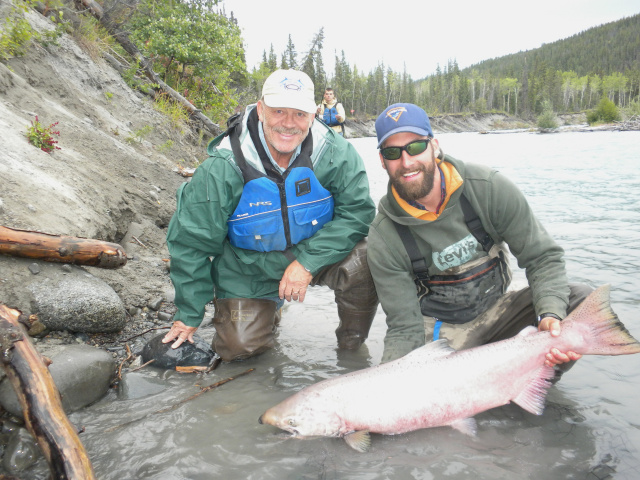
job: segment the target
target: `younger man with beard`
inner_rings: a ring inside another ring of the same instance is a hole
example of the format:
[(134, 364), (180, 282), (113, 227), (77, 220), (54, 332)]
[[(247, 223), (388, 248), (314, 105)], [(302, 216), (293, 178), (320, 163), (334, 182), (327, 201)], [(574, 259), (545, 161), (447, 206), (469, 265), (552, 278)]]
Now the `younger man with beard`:
[[(462, 162), (444, 154), (433, 134), (428, 116), (421, 108), (411, 104), (395, 104), (387, 108), (375, 121), (381, 162), (390, 179), (387, 194), (381, 199), (376, 217), (370, 228), (367, 257), (380, 302), (387, 316), (388, 328), (382, 362), (393, 360), (430, 341), (443, 338), (456, 350), (490, 343), (513, 336), (530, 324), (559, 336), (562, 319), (590, 293), (590, 287), (568, 284), (562, 248), (556, 244), (534, 215), (523, 194), (511, 181), (487, 166)], [(519, 291), (507, 290), (511, 281), (507, 245), (525, 271), (530, 285)], [(581, 356), (574, 352), (562, 352), (554, 348), (548, 353), (546, 363), (550, 366), (561, 365), (565, 371)]]

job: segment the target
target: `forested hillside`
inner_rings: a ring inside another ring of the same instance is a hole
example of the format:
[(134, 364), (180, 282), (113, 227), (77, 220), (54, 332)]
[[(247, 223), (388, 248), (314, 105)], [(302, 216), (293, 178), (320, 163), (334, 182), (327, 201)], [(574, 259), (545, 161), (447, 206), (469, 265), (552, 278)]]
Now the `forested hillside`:
[[(54, 45), (62, 35), (71, 34), (93, 56), (101, 56), (117, 68), (130, 86), (156, 97), (159, 107), (172, 117), (194, 117), (194, 110), (221, 125), (234, 110), (258, 99), (265, 77), (278, 68), (295, 68), (303, 70), (315, 81), (317, 98), (321, 99), (325, 86), (333, 87), (351, 118), (369, 118), (378, 114), (390, 104), (398, 102), (417, 103), (432, 115), (503, 112), (530, 119), (544, 113), (568, 113), (589, 111), (605, 103), (615, 119), (640, 114), (640, 14), (582, 32), (536, 49), (486, 61), (461, 70), (454, 59), (427, 78), (416, 80), (405, 72), (396, 72), (381, 63), (369, 72), (359, 70), (343, 52), (335, 55), (331, 65), (325, 65), (326, 58), (323, 54), (324, 31), (320, 29), (303, 49), (297, 48), (291, 36), (284, 52), (275, 52), (273, 47), (265, 49), (262, 63), (248, 72), (241, 33), (232, 12), (226, 12), (222, 0), (139, 0), (132, 2), (117, 0), (14, 0), (0, 3), (0, 62), (25, 54), (29, 49)], [(57, 26), (46, 34), (37, 34), (30, 27), (24, 13), (34, 9), (48, 17)], [(177, 102), (167, 93), (169, 87), (183, 97)]]
[(321, 56), (323, 35), (322, 29), (316, 35), (309, 50), (298, 61), (291, 37), (287, 49), (279, 56), (271, 49), (268, 54), (265, 50), (261, 66), (253, 72), (254, 78), (266, 75), (276, 68), (292, 66), (304, 69), (316, 82), (320, 96), (323, 84), (335, 88), (347, 111), (354, 110), (356, 114), (375, 115), (393, 102), (410, 102), (419, 104), (431, 114), (450, 113), (483, 113), (491, 111), (503, 111), (514, 115), (528, 117), (536, 116), (547, 110), (559, 113), (581, 112), (596, 108), (604, 98), (613, 103), (615, 108), (626, 109), (627, 116), (640, 113), (638, 98), (640, 82), (640, 14), (591, 29), (536, 49), (485, 61), (465, 69), (460, 69), (455, 59), (425, 79), (414, 80), (405, 72), (395, 72), (381, 63), (373, 70), (367, 73), (352, 67), (344, 55), (336, 56), (333, 75), (328, 75)]
[(640, 14), (584, 31), (567, 38), (559, 40), (536, 49), (492, 59), (488, 59), (463, 70), (463, 73), (471, 73), (474, 69), (481, 74), (488, 74), (499, 77), (514, 76), (518, 73), (526, 71), (527, 67), (542, 63), (555, 70), (575, 72), (578, 76), (598, 74), (602, 77), (614, 73), (640, 70)]

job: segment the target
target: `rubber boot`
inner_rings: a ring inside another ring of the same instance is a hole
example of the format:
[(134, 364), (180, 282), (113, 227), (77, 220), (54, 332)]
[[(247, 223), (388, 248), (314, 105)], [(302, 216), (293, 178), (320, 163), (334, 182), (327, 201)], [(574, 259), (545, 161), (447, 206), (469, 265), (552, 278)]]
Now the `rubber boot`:
[(340, 323), (336, 331), (336, 335), (339, 348), (353, 350), (358, 349), (367, 338), (379, 303), (377, 295), (366, 257), (366, 238), (356, 245), (350, 254), (341, 262), (328, 267), (313, 278), (311, 285), (326, 285), (334, 291)]
[(230, 299), (214, 299), (215, 310), (213, 320), (216, 331), (212, 343), (212, 349), (226, 362), (245, 359), (262, 353), (269, 349), (273, 348), (275, 342), (276, 322), (276, 303), (270, 300), (258, 299), (230, 298)]

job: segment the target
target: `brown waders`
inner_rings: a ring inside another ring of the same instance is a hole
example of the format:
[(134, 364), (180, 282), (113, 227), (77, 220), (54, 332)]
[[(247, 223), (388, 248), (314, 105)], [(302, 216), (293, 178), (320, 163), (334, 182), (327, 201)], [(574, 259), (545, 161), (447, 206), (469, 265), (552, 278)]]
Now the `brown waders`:
[(310, 284), (312, 286), (326, 286), (334, 291), (340, 323), (336, 330), (336, 334), (339, 348), (353, 350), (359, 348), (366, 339), (376, 313), (379, 302), (372, 277), (368, 265), (366, 255), (366, 239), (362, 239), (342, 262), (327, 267), (314, 276)]
[(276, 327), (276, 302), (263, 299), (229, 298), (227, 299), (214, 299), (215, 310), (213, 320), (216, 331), (212, 343), (212, 349), (225, 361), (242, 360), (261, 353), (273, 347), (274, 343)]
[[(357, 349), (366, 340), (379, 303), (366, 258), (366, 239), (358, 243), (343, 261), (327, 267), (320, 271), (310, 282), (310, 286), (326, 286), (334, 291), (340, 323), (336, 331), (339, 349)], [(213, 321), (216, 331), (212, 344), (213, 349), (225, 361), (241, 360), (264, 352), (274, 346), (276, 329), (280, 318), (280, 312), (276, 310), (276, 302), (264, 299), (229, 298), (214, 300), (215, 310)]]

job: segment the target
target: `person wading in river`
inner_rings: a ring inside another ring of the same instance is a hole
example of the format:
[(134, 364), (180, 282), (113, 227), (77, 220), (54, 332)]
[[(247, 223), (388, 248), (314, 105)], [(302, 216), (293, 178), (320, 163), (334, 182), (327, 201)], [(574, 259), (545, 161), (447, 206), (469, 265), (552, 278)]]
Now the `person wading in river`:
[[(194, 333), (202, 321), (205, 305), (213, 299), (215, 304), (213, 349), (226, 361), (242, 359), (258, 354), (273, 346), (280, 309), (285, 300), (303, 302), (309, 286), (324, 285), (334, 289), (340, 323), (336, 331), (339, 348), (356, 349), (366, 339), (378, 305), (375, 289), (366, 261), (366, 235), (375, 211), (363, 162), (353, 146), (321, 122), (315, 122), (314, 84), (306, 74), (293, 70), (277, 70), (266, 79), (260, 101), (228, 120), (228, 131), (211, 141), (208, 147), (209, 158), (197, 168), (191, 181), (182, 185), (177, 192), (177, 209), (169, 224), (167, 242), (171, 256), (171, 277), (176, 291), (175, 304), (178, 308), (172, 328), (162, 340), (177, 349), (185, 340), (192, 342)], [(232, 149), (217, 148), (227, 135)]]
[(344, 136), (344, 123), (346, 116), (343, 105), (337, 101), (334, 90), (331, 88), (326, 88), (323, 97), (322, 103), (318, 105), (316, 115), (323, 120), (324, 123), (329, 126), (340, 135)]
[[(559, 336), (561, 320), (593, 290), (589, 286), (568, 284), (562, 247), (558, 246), (535, 216), (521, 191), (503, 175), (486, 166), (462, 162), (444, 154), (433, 132), (426, 112), (414, 104), (393, 104), (383, 111), (375, 121), (380, 161), (390, 178), (387, 193), (380, 201), (377, 215), (370, 228), (367, 257), (381, 304), (387, 316), (388, 329), (384, 342), (383, 362), (395, 359), (432, 340), (447, 339), (454, 349), (464, 349), (512, 337), (530, 324)], [(511, 281), (507, 245), (525, 271), (530, 286), (517, 291), (506, 291)], [(547, 356), (548, 366), (561, 365), (566, 371), (580, 355), (553, 349)]]

